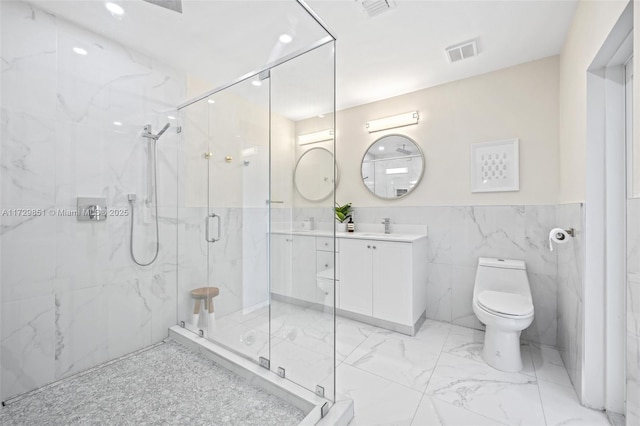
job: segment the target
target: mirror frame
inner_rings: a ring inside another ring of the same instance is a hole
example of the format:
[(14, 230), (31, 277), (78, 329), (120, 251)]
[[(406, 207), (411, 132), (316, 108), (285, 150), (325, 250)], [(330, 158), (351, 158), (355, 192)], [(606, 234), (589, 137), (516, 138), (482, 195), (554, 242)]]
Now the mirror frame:
[[(419, 144), (413, 139), (406, 135), (397, 133), (392, 133), (381, 136), (375, 140), (368, 146), (363, 155), (360, 164), (360, 173), (361, 181), (363, 185), (367, 190), (370, 194), (382, 200), (396, 200), (401, 199), (413, 193), (417, 186), (421, 183), (424, 176), (426, 165), (426, 161), (424, 153)], [(391, 136), (397, 136), (405, 138), (412, 142), (417, 148), (420, 155), (422, 159), (423, 165), (422, 169), (417, 181), (413, 188), (406, 193), (398, 197), (383, 197), (377, 194), (373, 191), (365, 184), (364, 179), (362, 175), (362, 166), (364, 162), (365, 158), (371, 147), (384, 138), (388, 137)]]
[[(338, 165), (335, 156), (329, 149), (322, 147), (314, 147), (309, 149), (302, 153), (296, 162), (296, 165), (293, 172), (293, 183), (296, 190), (301, 197), (306, 200), (312, 202), (318, 202), (323, 201), (330, 197), (336, 190), (339, 180), (339, 174)], [(299, 167), (301, 161), (305, 155), (314, 150), (323, 150), (328, 152), (331, 156), (333, 160), (334, 170), (334, 181), (333, 190), (328, 193), (327, 195), (322, 198), (316, 199), (310, 199), (304, 196), (300, 190), (298, 185), (296, 181), (296, 173)]]

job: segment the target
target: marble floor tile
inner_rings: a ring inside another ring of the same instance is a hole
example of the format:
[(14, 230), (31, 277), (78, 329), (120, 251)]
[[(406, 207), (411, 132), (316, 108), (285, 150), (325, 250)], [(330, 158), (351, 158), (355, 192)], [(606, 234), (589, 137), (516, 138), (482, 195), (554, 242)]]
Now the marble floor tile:
[(538, 385), (546, 419), (546, 424), (550, 426), (559, 425), (577, 425), (584, 426), (609, 425), (606, 415), (600, 411), (594, 410), (581, 406), (578, 400), (574, 389), (570, 386), (563, 386), (555, 383), (539, 380)]
[(479, 362), (483, 362), (482, 353), (485, 333), (482, 331), (459, 326), (453, 325), (443, 348), (443, 351), (447, 353), (465, 358), (475, 360)]
[(413, 390), (383, 378), (343, 363), (336, 370), (338, 399), (353, 398), (355, 415), (349, 426), (396, 425), (410, 425), (422, 396), (421, 392)]
[[(206, 327), (206, 336), (211, 340), (236, 351), (241, 354), (250, 358), (256, 360), (261, 356), (269, 357), (269, 334), (244, 323), (235, 323), (233, 320), (224, 318), (220, 320), (216, 320), (212, 327)], [(270, 342), (273, 346), (274, 341)], [(278, 343), (281, 340), (277, 339)]]
[(491, 426), (504, 424), (472, 412), (465, 409), (445, 402), (429, 396), (425, 395), (422, 400), (411, 424), (413, 426)]
[(343, 318), (338, 317), (336, 320), (336, 333), (335, 337), (336, 341), (336, 360), (340, 362), (344, 361), (352, 352), (379, 328), (373, 326)]
[[(482, 354), (485, 334), (483, 331), (453, 325), (443, 349), (443, 352), (453, 355), (477, 361), (482, 363), (486, 363), (483, 358)], [(520, 373), (535, 377), (535, 373), (529, 345), (525, 343), (521, 345), (521, 354), (523, 362), (523, 369)]]
[(417, 339), (426, 341), (430, 343), (433, 349), (441, 350), (448, 336), (452, 326), (451, 323), (427, 319), (420, 328), (414, 337)]
[(554, 348), (542, 345), (530, 344), (534, 368), (537, 379), (555, 383), (560, 385), (572, 387), (572, 384), (559, 352)]
[(443, 353), (440, 359), (427, 388), (426, 394), (500, 422), (509, 424), (530, 425), (544, 425), (544, 416), (535, 378), (524, 374), (502, 372), (494, 369), (483, 363)]
[(400, 335), (396, 333), (375, 333), (368, 338), (352, 352), (344, 362), (360, 369), (367, 371), (419, 391), (424, 391), (432, 374), (440, 355), (441, 347), (435, 346), (429, 341)]

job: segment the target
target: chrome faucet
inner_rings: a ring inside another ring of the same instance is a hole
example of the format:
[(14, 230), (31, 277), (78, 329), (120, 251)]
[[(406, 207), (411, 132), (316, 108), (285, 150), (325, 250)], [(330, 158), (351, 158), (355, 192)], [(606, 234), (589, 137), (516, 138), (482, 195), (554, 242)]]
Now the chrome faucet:
[(383, 222), (381, 222), (384, 226), (385, 227), (384, 232), (386, 234), (390, 234), (390, 218), (383, 218)]

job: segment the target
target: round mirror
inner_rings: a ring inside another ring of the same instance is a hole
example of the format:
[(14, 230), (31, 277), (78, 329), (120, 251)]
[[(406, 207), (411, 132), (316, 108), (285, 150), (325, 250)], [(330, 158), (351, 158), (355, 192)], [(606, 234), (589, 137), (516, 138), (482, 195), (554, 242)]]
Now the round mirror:
[(303, 198), (312, 201), (320, 201), (331, 195), (334, 189), (334, 171), (337, 178), (337, 166), (335, 166), (334, 156), (330, 151), (324, 148), (312, 148), (305, 152), (299, 159), (296, 166), (294, 174), (294, 183), (297, 190)]
[(363, 157), (361, 169), (363, 182), (372, 193), (381, 198), (388, 199), (394, 199), (402, 197), (410, 193), (418, 184), (422, 178), (424, 169), (424, 156), (418, 145), (411, 139), (403, 135), (393, 134), (384, 136), (374, 142), (369, 148)]

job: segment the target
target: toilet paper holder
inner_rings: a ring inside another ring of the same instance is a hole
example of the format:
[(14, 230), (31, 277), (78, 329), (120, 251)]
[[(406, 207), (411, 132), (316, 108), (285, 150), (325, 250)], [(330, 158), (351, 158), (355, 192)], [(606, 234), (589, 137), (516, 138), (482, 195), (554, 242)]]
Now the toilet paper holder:
[(569, 236), (574, 237), (575, 237), (575, 230), (574, 228), (570, 228), (568, 229), (564, 229), (564, 230)]
[(553, 241), (557, 244), (563, 244), (567, 242), (567, 237), (575, 237), (575, 229), (573, 228), (566, 229), (562, 228), (555, 228), (550, 231), (549, 236), (549, 250), (553, 252)]

